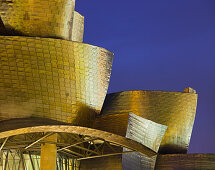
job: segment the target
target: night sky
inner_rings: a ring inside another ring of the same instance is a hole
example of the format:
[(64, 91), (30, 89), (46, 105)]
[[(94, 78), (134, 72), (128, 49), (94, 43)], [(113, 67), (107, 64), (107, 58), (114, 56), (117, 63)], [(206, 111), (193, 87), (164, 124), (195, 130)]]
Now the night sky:
[(76, 0), (76, 10), (85, 16), (85, 33), (84, 42), (106, 48), (115, 54), (112, 75), (110, 83), (109, 92), (125, 91), (130, 90), (151, 90), (174, 91), (183, 91), (184, 88), (189, 86), (197, 90), (199, 95), (196, 119), (189, 149), (189, 153), (215, 153), (215, 0), (118, 0)]

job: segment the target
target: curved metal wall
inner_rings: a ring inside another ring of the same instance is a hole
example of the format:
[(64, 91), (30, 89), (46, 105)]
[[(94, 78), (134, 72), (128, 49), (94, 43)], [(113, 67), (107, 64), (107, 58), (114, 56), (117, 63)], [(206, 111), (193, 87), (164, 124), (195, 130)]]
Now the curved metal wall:
[(71, 20), (71, 28), (72, 26), (70, 33), (71, 33), (69, 39), (70, 40), (79, 42), (83, 42), (84, 30), (84, 16), (83, 16), (77, 12), (75, 11), (74, 10), (73, 17)]
[(105, 101), (101, 114), (105, 115), (110, 114), (121, 114), (131, 112), (137, 115), (155, 122), (161, 124), (168, 126), (167, 130), (162, 141), (159, 151), (161, 153), (186, 153), (189, 144), (196, 112), (197, 98), (197, 94), (193, 93), (172, 92), (148, 91), (127, 91), (123, 92), (109, 94), (107, 95)]
[(120, 156), (110, 156), (108, 157), (98, 158), (86, 160), (80, 161), (80, 170), (109, 170), (113, 169), (111, 170), (123, 170), (122, 165), (122, 157)]
[(170, 154), (168, 155), (160, 155), (157, 157), (156, 168), (154, 169), (159, 170), (175, 169), (179, 170), (181, 169), (192, 170), (214, 170), (215, 168), (215, 154)]
[(86, 126), (88, 122), (94, 120), (95, 112), (99, 113), (101, 109), (108, 87), (112, 65), (113, 54), (105, 49), (86, 44), (80, 43), (57, 39), (22, 37), (14, 37), (0, 36), (0, 120), (15, 118), (38, 117), (42, 117), (60, 121), (70, 123)]
[(58, 38), (69, 40), (71, 28), (70, 21), (73, 16), (73, 12), (75, 7), (75, 0), (32, 0), (14, 0), (8, 1), (0, 0), (0, 14), (2, 18), (4, 24), (7, 29), (14, 33), (14, 35), (21, 35), (41, 37)]
[(97, 129), (103, 130), (109, 132), (120, 135), (138, 142), (151, 149), (156, 152), (158, 152), (162, 139), (166, 131), (167, 127), (163, 125), (159, 124), (143, 118), (132, 113), (126, 113), (122, 114), (111, 114), (103, 115), (96, 117), (96, 120), (94, 124), (94, 128)]
[(128, 125), (126, 134), (126, 138), (128, 138), (136, 141), (151, 149), (156, 152), (158, 152), (160, 145), (167, 128), (168, 127), (151, 121), (143, 118), (132, 113), (129, 113)]
[[(122, 164), (123, 170), (153, 170), (155, 169), (155, 165), (157, 156), (151, 157), (147, 157), (138, 153), (134, 152), (135, 153), (131, 153), (123, 154), (122, 157)], [(124, 149), (124, 151), (129, 151), (126, 149)]]

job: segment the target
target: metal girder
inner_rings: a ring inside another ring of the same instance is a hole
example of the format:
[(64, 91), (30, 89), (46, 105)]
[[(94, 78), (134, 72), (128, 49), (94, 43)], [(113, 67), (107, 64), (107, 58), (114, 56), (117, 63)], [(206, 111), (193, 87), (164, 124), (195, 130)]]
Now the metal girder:
[(0, 148), (0, 153), (1, 151), (5, 145), (9, 137), (6, 137), (6, 138)]
[[(38, 133), (42, 132), (51, 133), (67, 133), (80, 135), (85, 136), (90, 136), (94, 138), (102, 139), (112, 144), (132, 150), (144, 155), (150, 157), (157, 155), (157, 153), (145, 146), (133, 140), (111, 133), (95, 129), (85, 127), (64, 125), (50, 125), (48, 126), (43, 126), (29, 127), (13, 130), (2, 132), (0, 132), (0, 139), (3, 138), (18, 135), (30, 133)], [(27, 146), (26, 148), (28, 148), (46, 137), (44, 135), (44, 137)]]
[(63, 149), (68, 152), (79, 156), (84, 157), (84, 155), (70, 150), (68, 149)]
[(28, 152), (31, 164), (32, 165), (32, 169), (35, 170), (35, 169), (31, 155), (31, 154), (32, 153)]
[(67, 146), (57, 150), (58, 151), (59, 151), (70, 148), (71, 147), (78, 145), (82, 143), (88, 142), (93, 140), (94, 139), (91, 139), (87, 140), (83, 140), (81, 141)]
[(49, 133), (47, 134), (34, 142), (24, 148), (26, 149), (30, 148), (32, 146), (42, 140), (48, 137), (49, 136), (55, 134), (53, 133)]
[(22, 170), (25, 170), (25, 167), (23, 158), (23, 154), (21, 150), (19, 150), (20, 157)]
[(103, 157), (112, 156), (124, 154), (128, 153), (132, 153), (136, 151), (128, 151), (126, 152), (121, 152), (117, 153), (107, 154), (95, 156), (85, 157), (77, 159), (78, 161), (83, 160), (96, 158)]

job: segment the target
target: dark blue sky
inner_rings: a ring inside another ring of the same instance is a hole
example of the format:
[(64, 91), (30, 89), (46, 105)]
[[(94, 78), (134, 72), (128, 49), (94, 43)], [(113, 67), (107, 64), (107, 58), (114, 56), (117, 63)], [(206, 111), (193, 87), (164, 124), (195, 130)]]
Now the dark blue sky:
[(109, 92), (113, 92), (129, 90), (153, 90), (176, 91), (183, 91), (184, 88), (189, 86), (197, 90), (199, 95), (196, 119), (189, 150), (190, 153), (215, 153), (215, 0), (118, 0), (76, 0), (76, 10), (85, 16), (85, 35), (84, 42), (106, 48), (115, 53), (112, 75), (109, 90)]

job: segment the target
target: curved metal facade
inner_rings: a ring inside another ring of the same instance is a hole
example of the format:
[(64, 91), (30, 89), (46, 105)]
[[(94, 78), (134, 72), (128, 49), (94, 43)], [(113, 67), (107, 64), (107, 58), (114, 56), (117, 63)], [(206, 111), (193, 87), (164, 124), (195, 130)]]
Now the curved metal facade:
[(75, 11), (74, 10), (73, 16), (71, 20), (71, 28), (72, 26), (70, 33), (69, 39), (73, 41), (82, 42), (83, 42), (84, 30), (84, 16), (83, 16), (77, 12)]
[(73, 16), (75, 5), (75, 0), (18, 0), (14, 0), (8, 1), (0, 0), (0, 13), (4, 24), (7, 29), (14, 33), (14, 35), (21, 35), (41, 37), (47, 37), (60, 38), (70, 40), (71, 29), (71, 25), (70, 21)]
[(86, 160), (80, 161), (80, 170), (123, 170), (154, 170), (155, 166), (156, 156), (150, 158), (142, 155), (138, 153), (128, 153), (118, 156), (112, 156), (100, 158)]
[(166, 131), (167, 127), (163, 125), (159, 124), (143, 118), (132, 113), (126, 113), (122, 114), (114, 114), (102, 115), (97, 117), (94, 126), (94, 128), (117, 134), (136, 141), (146, 146), (156, 152), (158, 152), (162, 139)]
[(122, 114), (130, 112), (134, 113), (137, 115), (155, 122), (161, 124), (168, 126), (167, 130), (162, 141), (159, 152), (162, 153), (186, 153), (189, 145), (191, 135), (196, 112), (197, 98), (197, 94), (193, 93), (172, 92), (148, 91), (127, 91), (123, 92), (109, 94), (107, 95), (102, 111), (101, 115), (116, 114)]
[(108, 87), (112, 64), (113, 54), (105, 49), (86, 44), (80, 43), (57, 39), (22, 37), (14, 37), (0, 36), (0, 94), (0, 121), (2, 120), (14, 118), (41, 117), (79, 125), (87, 126), (88, 123), (94, 119), (95, 113), (99, 113), (101, 109)]
[(215, 168), (215, 154), (170, 154), (168, 155), (160, 155), (157, 157), (156, 168), (154, 169), (159, 170), (175, 169), (178, 170), (182, 169), (191, 170), (214, 170)]
[(176, 92), (134, 91), (109, 94), (104, 102), (108, 87), (112, 67), (113, 57), (112, 53), (102, 48), (82, 43), (84, 31), (84, 17), (75, 10), (75, 0), (0, 0), (0, 106), (0, 169), (35, 169), (47, 170), (88, 169), (133, 169), (137, 170), (146, 169), (215, 169), (215, 156), (207, 154), (189, 154), (159, 155), (156, 163), (158, 152), (163, 153), (186, 153), (189, 143), (196, 111), (197, 93), (191, 88), (184, 89), (184, 93)]

